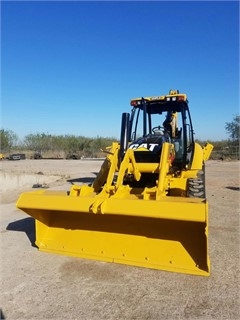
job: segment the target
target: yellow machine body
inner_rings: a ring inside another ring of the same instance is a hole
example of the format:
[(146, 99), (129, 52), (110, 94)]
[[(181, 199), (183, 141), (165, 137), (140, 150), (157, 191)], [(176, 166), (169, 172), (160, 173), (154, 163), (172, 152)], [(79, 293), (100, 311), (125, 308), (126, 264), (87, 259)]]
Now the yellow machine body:
[[(36, 222), (36, 244), (40, 250), (48, 252), (137, 266), (152, 268), (162, 270), (208, 276), (210, 271), (210, 265), (208, 255), (208, 203), (206, 198), (186, 197), (188, 178), (197, 178), (198, 172), (202, 169), (202, 165), (208, 158), (211, 152), (212, 146), (208, 145), (202, 148), (195, 142), (193, 159), (190, 167), (183, 170), (177, 175), (171, 172), (172, 160), (174, 153), (174, 144), (164, 142), (159, 163), (137, 163), (134, 156), (134, 150), (128, 149), (125, 154), (123, 160), (119, 161), (120, 143), (113, 143), (104, 162), (97, 176), (92, 185), (73, 185), (70, 192), (41, 190), (21, 194), (17, 202), (17, 207), (33, 217)], [(128, 175), (139, 181), (144, 173), (157, 174), (156, 185), (151, 187), (137, 187), (124, 183), (124, 176)], [(146, 152), (143, 147), (136, 152)]]

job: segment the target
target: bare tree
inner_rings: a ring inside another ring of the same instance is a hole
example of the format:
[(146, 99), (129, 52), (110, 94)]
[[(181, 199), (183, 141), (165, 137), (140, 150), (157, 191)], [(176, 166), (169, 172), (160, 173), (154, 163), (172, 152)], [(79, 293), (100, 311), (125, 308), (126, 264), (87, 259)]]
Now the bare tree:
[(235, 115), (232, 122), (227, 122), (225, 125), (225, 129), (226, 131), (229, 135), (230, 139), (234, 141), (239, 141), (240, 127), (240, 115)]
[(0, 132), (0, 151), (7, 152), (5, 151), (10, 151), (10, 150), (13, 146), (17, 144), (18, 140), (18, 136), (11, 130), (5, 129), (1, 129)]

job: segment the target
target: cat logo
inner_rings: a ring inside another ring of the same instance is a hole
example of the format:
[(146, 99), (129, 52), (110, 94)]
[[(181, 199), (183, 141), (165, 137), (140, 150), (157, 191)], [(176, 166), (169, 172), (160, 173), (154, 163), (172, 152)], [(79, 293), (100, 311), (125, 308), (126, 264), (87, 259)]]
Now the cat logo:
[(148, 143), (150, 144), (145, 143), (139, 144), (135, 143), (131, 145), (130, 144), (129, 148), (137, 151), (153, 151), (156, 146), (158, 146), (158, 144), (154, 143)]

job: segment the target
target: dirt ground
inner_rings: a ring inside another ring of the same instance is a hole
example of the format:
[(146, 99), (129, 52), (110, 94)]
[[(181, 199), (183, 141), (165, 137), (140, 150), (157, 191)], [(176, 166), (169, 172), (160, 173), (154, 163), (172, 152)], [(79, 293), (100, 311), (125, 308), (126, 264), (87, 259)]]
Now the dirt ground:
[(1, 242), (1, 282), (0, 305), (3, 319), (78, 319), (82, 320), (123, 319), (219, 319), (240, 319), (239, 280), (239, 162), (208, 161), (206, 165), (206, 173), (207, 195), (209, 203), (209, 246), (211, 265), (211, 277), (193, 276), (189, 275), (155, 270), (70, 257), (41, 252), (31, 244), (35, 236), (33, 219), (29, 217), (14, 206), (21, 191), (31, 190), (33, 185), (40, 184), (55, 189), (69, 190), (73, 182), (90, 182), (95, 176), (101, 165), (101, 161), (71, 160), (21, 160), (19, 161), (1, 161), (1, 202), (0, 206), (1, 218), (0, 236)]

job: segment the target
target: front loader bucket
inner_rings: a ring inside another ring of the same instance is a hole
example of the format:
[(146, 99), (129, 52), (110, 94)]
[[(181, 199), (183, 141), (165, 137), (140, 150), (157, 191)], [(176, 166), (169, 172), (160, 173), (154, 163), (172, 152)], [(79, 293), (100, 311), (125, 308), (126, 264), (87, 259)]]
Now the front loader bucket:
[(116, 197), (102, 198), (95, 195), (79, 196), (73, 196), (64, 192), (44, 191), (22, 193), (16, 206), (34, 218), (36, 222), (36, 244), (40, 250), (55, 253), (92, 259), (163, 270), (207, 276), (209, 275), (209, 264), (207, 247), (208, 227), (208, 204), (205, 199), (170, 197), (163, 197), (158, 200), (145, 200), (133, 195)]

